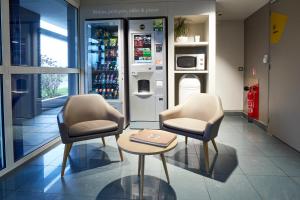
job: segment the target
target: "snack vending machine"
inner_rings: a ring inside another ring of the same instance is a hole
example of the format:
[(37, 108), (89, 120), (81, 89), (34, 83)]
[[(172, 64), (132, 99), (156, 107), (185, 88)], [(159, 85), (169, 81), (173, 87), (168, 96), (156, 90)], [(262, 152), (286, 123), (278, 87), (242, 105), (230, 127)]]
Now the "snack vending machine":
[(158, 129), (159, 127), (159, 113), (167, 108), (167, 89), (166, 85), (167, 83), (166, 72), (167, 68), (166, 57), (166, 22), (165, 18), (156, 18), (154, 19), (135, 19), (129, 20), (129, 90), (130, 112), (130, 127), (132, 128), (145, 129), (143, 128)]
[(88, 93), (95, 93), (103, 96), (109, 103), (123, 114), (125, 118), (125, 126), (127, 125), (126, 92), (126, 80), (127, 76), (126, 71), (124, 36), (124, 20), (94, 20), (85, 22), (85, 41), (86, 59), (85, 57), (86, 65), (86, 79), (85, 77), (86, 85), (86, 89)]

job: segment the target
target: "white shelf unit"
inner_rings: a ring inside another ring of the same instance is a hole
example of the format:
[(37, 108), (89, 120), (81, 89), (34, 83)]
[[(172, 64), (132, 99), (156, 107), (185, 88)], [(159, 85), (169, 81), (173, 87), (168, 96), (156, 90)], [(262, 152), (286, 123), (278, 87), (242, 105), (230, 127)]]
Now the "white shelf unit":
[[(186, 22), (188, 27), (188, 34), (186, 35), (190, 40), (187, 42), (177, 42), (174, 35), (174, 41), (172, 44), (172, 50), (174, 53), (173, 57), (174, 61), (173, 66), (169, 66), (169, 72), (172, 78), (170, 83), (172, 84), (173, 89), (169, 94), (171, 93), (170, 97), (174, 96), (173, 100), (169, 100), (169, 106), (173, 106), (178, 104), (179, 94), (178, 87), (180, 78), (185, 74), (193, 74), (200, 78), (201, 84), (201, 92), (210, 93), (214, 94), (215, 64), (215, 25), (216, 25), (215, 18), (215, 13), (205, 13), (197, 15), (192, 15), (174, 16), (174, 29), (176, 20), (180, 17), (186, 18)], [(205, 70), (197, 71), (177, 70), (175, 69), (176, 61), (176, 54), (193, 54), (196, 53), (205, 53), (206, 57), (205, 64)], [(200, 35), (200, 42), (194, 42), (190, 39), (197, 35)]]

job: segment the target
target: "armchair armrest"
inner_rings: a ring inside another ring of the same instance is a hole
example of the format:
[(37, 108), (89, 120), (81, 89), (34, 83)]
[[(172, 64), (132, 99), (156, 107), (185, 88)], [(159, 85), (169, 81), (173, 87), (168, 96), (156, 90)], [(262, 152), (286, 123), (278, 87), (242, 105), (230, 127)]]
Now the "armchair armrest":
[(213, 124), (214, 124), (221, 119), (223, 119), (224, 115), (224, 113), (220, 97), (218, 97), (218, 106), (219, 106), (216, 113), (214, 115), (208, 122), (208, 123)]
[(65, 143), (65, 140), (69, 137), (68, 134), (68, 127), (65, 123), (63, 114), (63, 110), (62, 110), (58, 113), (57, 118), (57, 119), (59, 130), (61, 137), (63, 143)]
[(60, 111), (57, 115), (57, 119), (58, 125), (63, 125), (64, 124), (63, 111)]
[(166, 120), (175, 118), (180, 117), (180, 114), (183, 107), (182, 105), (178, 105), (173, 108), (165, 111), (164, 111), (159, 114), (159, 119), (160, 123), (162, 123)]
[(107, 103), (107, 111), (109, 120), (116, 122), (118, 124), (118, 128), (119, 130), (123, 130), (124, 122), (124, 116), (117, 110), (113, 107)]
[(219, 104), (219, 108), (212, 118), (208, 121), (208, 124), (205, 131), (203, 139), (208, 141), (209, 140), (215, 138), (218, 134), (219, 128), (222, 121), (224, 117), (224, 114), (220, 98), (218, 98)]
[(219, 128), (224, 116), (225, 115), (223, 115), (218, 118), (216, 118), (214, 122), (209, 121), (207, 125), (204, 133), (203, 138), (204, 141), (208, 141), (214, 138), (218, 135)]
[(224, 117), (224, 113), (222, 112), (220, 112), (216, 114), (207, 122), (210, 124), (212, 124), (216, 123), (216, 122)]

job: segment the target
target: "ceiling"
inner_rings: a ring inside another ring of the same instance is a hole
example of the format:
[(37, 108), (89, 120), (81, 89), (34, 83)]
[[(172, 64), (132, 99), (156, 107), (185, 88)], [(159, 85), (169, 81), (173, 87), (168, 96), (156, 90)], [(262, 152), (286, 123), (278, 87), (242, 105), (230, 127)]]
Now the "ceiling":
[(218, 21), (219, 20), (244, 20), (260, 8), (264, 6), (265, 4), (269, 2), (269, 0), (216, 0), (217, 2), (217, 12), (222, 14), (221, 16), (217, 16)]

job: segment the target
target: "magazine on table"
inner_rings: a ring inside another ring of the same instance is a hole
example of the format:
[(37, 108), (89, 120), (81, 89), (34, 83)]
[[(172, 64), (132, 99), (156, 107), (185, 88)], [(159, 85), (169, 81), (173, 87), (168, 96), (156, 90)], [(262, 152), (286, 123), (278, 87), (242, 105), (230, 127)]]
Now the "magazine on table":
[(175, 134), (157, 130), (141, 130), (140, 132), (134, 133), (130, 136), (130, 140), (136, 142), (153, 145), (161, 147), (166, 147), (170, 145), (176, 138), (177, 137)]

